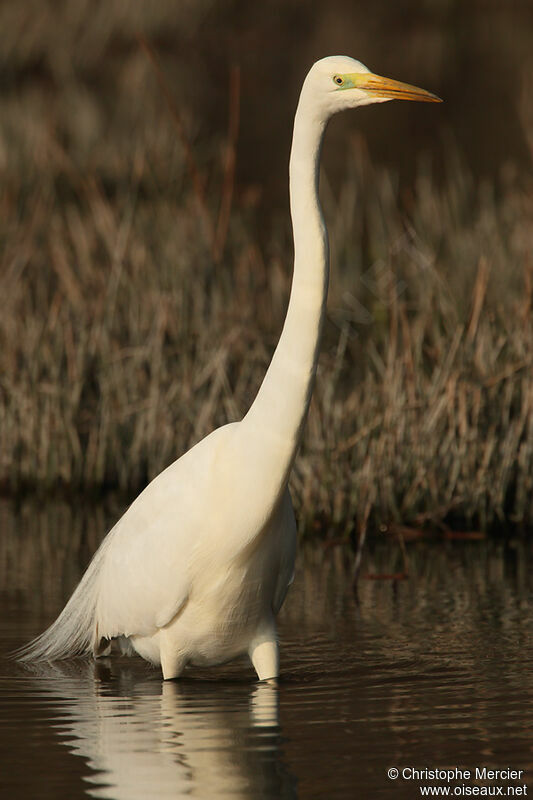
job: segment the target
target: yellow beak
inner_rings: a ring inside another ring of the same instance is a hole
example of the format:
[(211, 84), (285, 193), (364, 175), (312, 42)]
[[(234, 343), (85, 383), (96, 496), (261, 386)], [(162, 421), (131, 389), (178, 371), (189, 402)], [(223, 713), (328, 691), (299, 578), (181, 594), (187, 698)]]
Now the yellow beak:
[(359, 73), (347, 76), (356, 88), (364, 90), (378, 97), (425, 102), (443, 102), (440, 98), (434, 94), (421, 88), (381, 76), (371, 73)]

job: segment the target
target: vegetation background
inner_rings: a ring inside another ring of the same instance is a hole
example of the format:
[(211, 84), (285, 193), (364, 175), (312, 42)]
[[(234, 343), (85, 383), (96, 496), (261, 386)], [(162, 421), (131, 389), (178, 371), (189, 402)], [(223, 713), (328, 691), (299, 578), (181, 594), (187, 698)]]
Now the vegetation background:
[(509, 0), (339, 1), (331, 5), (291, 0), (255, 4), (214, 0), (7, 1), (0, 4), (0, 298), (0, 483), (5, 493), (99, 492), (113, 487), (131, 498), (146, 482), (211, 429), (244, 414), (259, 385), (279, 335), (289, 294), (292, 258), (287, 193), (287, 169), (292, 119), (302, 78), (313, 60), (333, 52), (354, 55), (379, 73), (426, 87), (446, 100), (439, 108), (398, 102), (334, 119), (325, 144), (322, 196), (331, 236), (332, 276), (325, 341), (305, 439), (291, 483), (302, 531), (318, 529), (327, 536), (376, 529), (418, 532), (426, 527), (500, 531), (533, 525), (533, 191), (531, 164), (533, 141), (533, 4)]

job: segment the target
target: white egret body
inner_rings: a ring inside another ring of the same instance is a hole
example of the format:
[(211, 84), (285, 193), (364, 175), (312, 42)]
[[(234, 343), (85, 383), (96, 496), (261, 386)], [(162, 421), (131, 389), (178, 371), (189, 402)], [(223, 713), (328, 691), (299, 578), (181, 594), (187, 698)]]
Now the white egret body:
[(295, 253), (293, 282), (288, 310), (280, 340), (256, 399), (243, 420), (217, 429), (151, 481), (105, 538), (85, 574), (60, 616), (45, 632), (20, 652), (24, 660), (52, 660), (78, 654), (105, 652), (111, 638), (126, 639), (141, 656), (162, 667), (164, 679), (178, 677), (187, 664), (217, 664), (247, 652), (260, 680), (277, 677), (279, 669), (275, 619), (292, 579), (296, 544), (296, 527), (287, 483), (304, 425), (315, 376), (328, 284), (328, 239), (318, 197), (319, 157), (327, 120), (337, 111), (395, 98), (431, 101), (439, 99), (423, 90), (374, 75), (359, 62), (347, 57), (329, 57), (315, 63), (305, 79), (296, 113), (290, 163), (290, 195)]

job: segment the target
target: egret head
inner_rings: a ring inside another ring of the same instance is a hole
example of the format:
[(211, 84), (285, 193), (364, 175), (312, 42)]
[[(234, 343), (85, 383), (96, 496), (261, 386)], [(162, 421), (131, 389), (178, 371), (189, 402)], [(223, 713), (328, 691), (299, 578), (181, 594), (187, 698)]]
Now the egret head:
[(345, 109), (396, 99), (400, 99), (427, 102), (442, 102), (437, 96), (423, 89), (374, 74), (360, 62), (347, 56), (330, 56), (316, 62), (309, 72), (304, 85), (306, 94), (320, 109), (325, 118)]

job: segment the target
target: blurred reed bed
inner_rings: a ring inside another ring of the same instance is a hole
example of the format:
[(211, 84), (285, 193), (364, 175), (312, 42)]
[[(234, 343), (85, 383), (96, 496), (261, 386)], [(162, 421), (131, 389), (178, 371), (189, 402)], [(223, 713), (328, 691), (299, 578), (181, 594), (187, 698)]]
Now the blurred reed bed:
[[(130, 496), (214, 427), (242, 417), (256, 393), (280, 333), (290, 288), (291, 254), (288, 219), (273, 224), (268, 236), (251, 209), (231, 200), (235, 132), (230, 121), (229, 148), (202, 164), (203, 175), (210, 171), (209, 191), (198, 192), (186, 144), (177, 143), (174, 128), (146, 130), (134, 150), (108, 146), (105, 170), (81, 171), (55, 136), (41, 136), (23, 170), (12, 170), (2, 188), (0, 295), (0, 481), (5, 492), (120, 489)], [(361, 140), (353, 139), (343, 186), (333, 192), (324, 176), (322, 189), (332, 248), (332, 276), (326, 335), (304, 441), (291, 482), (301, 530), (316, 528), (344, 533), (382, 527), (448, 524), (486, 529), (506, 523), (526, 527), (533, 523), (533, 299), (532, 242), (533, 191), (506, 171), (499, 185), (476, 186), (459, 160), (451, 158), (446, 182), (437, 188), (428, 165), (421, 164), (414, 190), (403, 195), (390, 173), (374, 170)]]
[[(5, 55), (14, 87), (39, 62), (62, 95), (27, 88), (3, 94), (0, 124), (1, 207), (0, 318), (0, 484), (7, 493), (119, 489), (130, 496), (210, 430), (245, 413), (261, 381), (281, 330), (292, 276), (289, 219), (260, 219), (251, 197), (235, 197), (234, 182), (240, 94), (238, 69), (230, 74), (227, 136), (203, 147), (200, 164), (185, 132), (194, 129), (194, 117), (176, 106), (155, 57), (142, 34), (133, 48), (134, 31), (163, 23), (152, 17), (129, 21), (127, 54), (114, 62), (117, 89), (107, 136), (101, 111), (54, 45), (51, 23), (22, 27), (16, 47)], [(346, 154), (343, 186), (333, 191), (323, 175), (323, 196), (332, 244), (332, 278), (325, 340), (304, 443), (293, 474), (292, 486), (302, 531), (313, 527), (347, 532), (401, 525), (450, 524), (487, 528), (504, 523), (526, 526), (533, 522), (532, 253), (533, 190), (508, 170), (497, 185), (476, 185), (463, 164), (451, 156), (446, 181), (437, 187), (428, 164), (421, 163), (415, 188), (406, 195), (392, 174), (374, 170), (362, 139), (355, 138)], [(104, 17), (95, 17), (77, 52), (94, 79), (102, 79), (94, 43), (106, 44)], [(69, 22), (68, 31), (78, 31), (83, 8)]]

